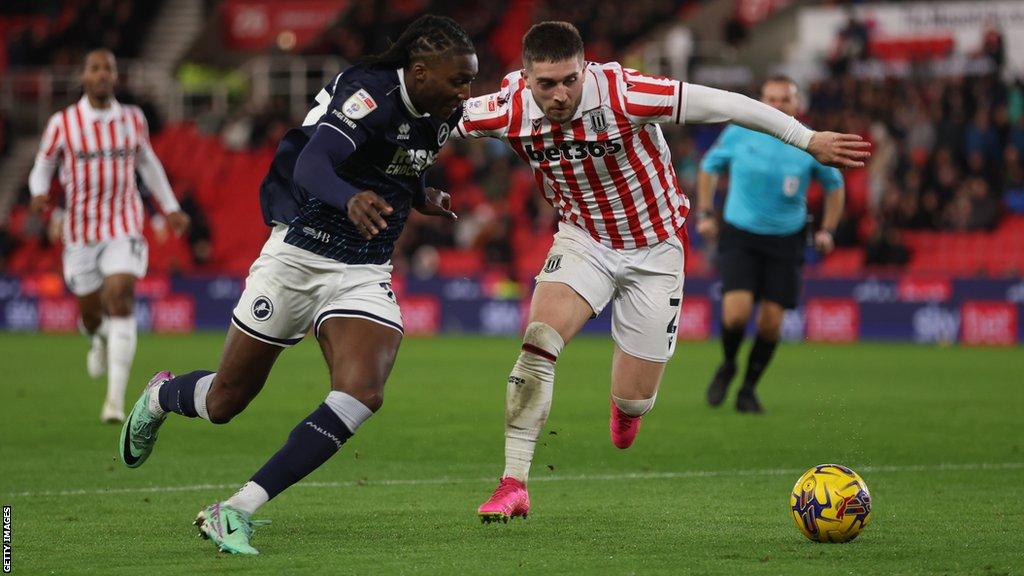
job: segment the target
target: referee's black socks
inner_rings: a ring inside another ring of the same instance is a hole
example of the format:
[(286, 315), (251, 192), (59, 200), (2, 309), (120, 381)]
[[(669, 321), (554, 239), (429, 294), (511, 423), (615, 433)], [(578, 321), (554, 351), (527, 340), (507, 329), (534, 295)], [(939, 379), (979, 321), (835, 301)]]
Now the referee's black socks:
[(771, 341), (763, 339), (760, 335), (758, 335), (750, 352), (743, 384), (743, 388), (752, 389), (756, 386), (763, 372), (769, 363), (777, 346), (778, 341)]
[(723, 324), (721, 334), (724, 356), (726, 363), (734, 364), (736, 360), (736, 355), (744, 337), (745, 327), (743, 326), (733, 329), (728, 328)]

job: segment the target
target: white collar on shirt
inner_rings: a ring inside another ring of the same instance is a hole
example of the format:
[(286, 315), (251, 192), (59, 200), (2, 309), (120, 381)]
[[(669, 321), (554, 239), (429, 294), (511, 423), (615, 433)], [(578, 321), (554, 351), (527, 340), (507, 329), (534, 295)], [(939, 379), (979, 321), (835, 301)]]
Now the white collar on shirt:
[(418, 118), (429, 116), (429, 113), (419, 113), (414, 106), (409, 96), (404, 78), (404, 69), (400, 67), (397, 71), (399, 81), (401, 98), (408, 111), (413, 117)]
[[(590, 68), (592, 62), (585, 62), (583, 72), (583, 92), (581, 97), (581, 101), (574, 114), (572, 120), (575, 120), (582, 117), (583, 113), (598, 107), (601, 105), (601, 100), (600, 91), (597, 78), (595, 74)], [(523, 96), (526, 100), (530, 119), (534, 121), (544, 118), (544, 113), (533, 97), (531, 90), (528, 87), (523, 90)]]
[(117, 100), (112, 97), (110, 101), (110, 106), (103, 109), (94, 108), (85, 94), (77, 103), (83, 115), (83, 120), (98, 121), (107, 121), (113, 118), (119, 117), (121, 112), (121, 106)]

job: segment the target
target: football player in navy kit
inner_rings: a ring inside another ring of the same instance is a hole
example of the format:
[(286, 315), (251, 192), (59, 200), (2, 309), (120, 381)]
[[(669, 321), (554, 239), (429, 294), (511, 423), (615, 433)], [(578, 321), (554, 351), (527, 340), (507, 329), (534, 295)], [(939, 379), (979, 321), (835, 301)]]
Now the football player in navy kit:
[(478, 68), (474, 47), (466, 33), (452, 19), (428, 15), (414, 21), (388, 50), (338, 74), (318, 95), (302, 126), (290, 130), (283, 138), (259, 193), (264, 219), (273, 231), (250, 271), (232, 319), (217, 373), (200, 369), (177, 376), (163, 370), (151, 379), (123, 426), (119, 447), (122, 462), (133, 468), (142, 464), (153, 450), (159, 427), (170, 412), (224, 424), (240, 413), (261, 390), (280, 351), (299, 342), (312, 326), (329, 368), (331, 389), (323, 403), (294, 428), (283, 447), (230, 498), (203, 509), (195, 520), (201, 534), (227, 553), (257, 554), (250, 541), (255, 524), (250, 517), (257, 508), (325, 463), (382, 404), (384, 385), (395, 360), (403, 334), (401, 313), (390, 287), (392, 250), (411, 210), (452, 218), (448, 194), (424, 185), (424, 175), (457, 122)]

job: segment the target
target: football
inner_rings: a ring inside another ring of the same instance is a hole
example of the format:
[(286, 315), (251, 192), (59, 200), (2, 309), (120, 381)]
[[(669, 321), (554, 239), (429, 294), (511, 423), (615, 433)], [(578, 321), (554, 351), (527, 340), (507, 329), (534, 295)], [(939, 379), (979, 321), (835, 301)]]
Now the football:
[(838, 543), (852, 541), (869, 524), (871, 515), (871, 498), (867, 485), (857, 473), (847, 467), (835, 464), (822, 464), (814, 467), (805, 472), (796, 483), (791, 494), (790, 503), (793, 520), (800, 531), (811, 541)]

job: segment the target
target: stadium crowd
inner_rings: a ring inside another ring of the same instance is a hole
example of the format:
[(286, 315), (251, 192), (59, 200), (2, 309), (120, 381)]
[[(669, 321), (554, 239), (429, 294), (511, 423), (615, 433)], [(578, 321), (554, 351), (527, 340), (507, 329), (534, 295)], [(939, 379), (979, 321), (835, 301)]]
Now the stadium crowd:
[[(868, 168), (846, 172), (847, 208), (836, 238), (838, 246), (862, 247), (868, 264), (905, 265), (912, 252), (900, 239), (904, 231), (992, 231), (1006, 212), (1024, 212), (1024, 82), (1000, 80), (998, 50), (990, 55), (997, 65), (981, 75), (905, 76), (863, 75), (854, 66), (830, 64), (831, 76), (805, 87), (806, 121), (814, 127), (862, 134), (874, 144), (874, 155)], [(412, 216), (396, 252), (396, 268), (422, 275), (488, 270), (523, 281), (534, 274), (558, 215), (536, 194), (533, 176), (505, 146), (495, 141), (454, 142), (443, 150), (438, 168), (429, 172), (428, 183), (451, 192), (459, 222)], [(599, 60), (623, 53), (643, 32), (680, 10), (680, 3), (670, 0), (629, 1), (630, 10), (620, 10), (626, 3), (583, 0), (565, 8), (584, 33), (589, 57)], [(203, 213), (210, 210), (189, 171), (177, 171), (169, 164), (168, 172), (186, 210), (192, 215), (194, 229), (184, 246), (177, 246), (156, 217), (153, 269), (215, 271), (224, 265), (216, 250), (219, 222)], [(381, 3), (358, 3), (310, 49), (311, 53), (336, 53), (350, 60), (374, 51), (422, 9), (421, 2), (398, 3), (382, 13)], [(516, 66), (517, 52), (509, 49), (531, 20), (516, 21), (518, 2), (510, 2), (504, 12), (478, 8), (462, 17), (480, 52), (481, 76), (473, 88), (478, 95), (495, 89), (502, 73)], [(203, 130), (217, 135), (221, 149), (267, 155), (285, 130), (300, 119), (290, 118), (283, 103), (273, 102), (263, 107), (245, 106), (226, 117), (204, 118), (198, 123)], [(29, 272), (60, 259), (37, 256), (52, 250), (43, 225), (26, 214), (27, 189), (23, 190), (0, 246), (0, 260), (8, 273)], [(722, 127), (666, 128), (682, 189), (694, 194), (698, 163)], [(77, 3), (100, 6), (105, 19), (137, 17), (134, 3), (117, 0)], [(692, 273), (712, 271), (697, 251), (689, 264)], [(811, 190), (810, 212), (820, 214), (821, 193)], [(232, 192), (255, 203), (255, 189)], [(161, 242), (173, 245), (170, 258), (161, 258)], [(844, 28), (836, 38), (859, 36)], [(53, 45), (74, 46), (64, 38)], [(161, 134), (153, 136), (159, 154)], [(698, 249), (701, 239), (690, 234)]]

